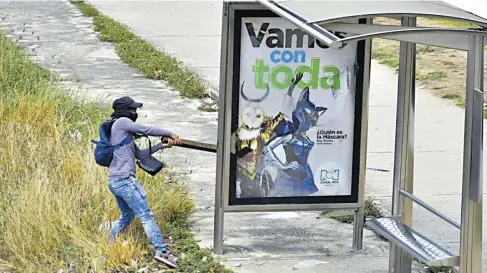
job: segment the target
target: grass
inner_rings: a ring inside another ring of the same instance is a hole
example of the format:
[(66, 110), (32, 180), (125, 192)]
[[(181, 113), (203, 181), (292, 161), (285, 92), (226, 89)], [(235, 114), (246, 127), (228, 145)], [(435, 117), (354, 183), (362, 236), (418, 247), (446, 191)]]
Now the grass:
[(377, 38), (372, 40), (372, 57), (377, 60), (380, 64), (384, 64), (389, 67), (394, 69), (398, 69), (399, 65), (399, 43), (394, 41)]
[[(336, 220), (342, 223), (348, 223), (350, 224), (354, 222), (354, 213), (351, 211), (332, 210), (330, 211), (326, 211), (321, 213), (321, 215), (328, 217), (328, 218)], [(378, 218), (382, 216), (378, 208), (373, 204), (373, 200), (369, 198), (365, 200), (364, 205), (364, 220), (367, 218)]]
[[(57, 272), (71, 268), (73, 272), (127, 272), (133, 260), (141, 267), (148, 266), (156, 270), (160, 265), (152, 263), (148, 239), (138, 219), (112, 244), (107, 243), (108, 230), (99, 230), (100, 224), (118, 219), (119, 212), (114, 199), (107, 187), (107, 170), (94, 162), (91, 139), (97, 139), (98, 125), (109, 113), (109, 107), (95, 102), (86, 102), (65, 92), (59, 87), (56, 77), (45, 69), (30, 61), (21, 49), (0, 32), (0, 114), (0, 203), (0, 271), (29, 273), (34, 272)], [(179, 270), (170, 272), (231, 272), (211, 257), (209, 249), (200, 249), (189, 228), (191, 223), (188, 219), (194, 210), (194, 202), (188, 195), (185, 187), (174, 182), (173, 174), (165, 171), (153, 177), (139, 171), (139, 178), (146, 191), (157, 222), (164, 234), (173, 238), (172, 250), (181, 257)], [(76, 131), (80, 138), (73, 136)]]
[(446, 73), (442, 71), (434, 71), (432, 72), (427, 72), (426, 74), (422, 75), (418, 73), (418, 74), (416, 77), (416, 79), (421, 81), (436, 80), (440, 79), (445, 78), (447, 77)]
[[(458, 106), (464, 108), (465, 102), (466, 72), (466, 53), (462, 51), (442, 48), (433, 46), (416, 44), (417, 74), (417, 86), (423, 86), (439, 97), (453, 101)], [(372, 55), (378, 62), (387, 66), (397, 71), (399, 66), (399, 41), (395, 41), (382, 39), (373, 39), (372, 48)], [(418, 18), (417, 25), (428, 27), (461, 28), (474, 28), (475, 25), (459, 21), (436, 18)], [(379, 24), (400, 25), (399, 20), (395, 20), (384, 18), (375, 18), (374, 22)], [(484, 112), (484, 118), (487, 118), (487, 108)], [(487, 68), (484, 78), (487, 82)], [(485, 61), (487, 64), (487, 57)]]
[(428, 45), (424, 45), (420, 44), (416, 46), (416, 51), (419, 53), (428, 53), (435, 52), (437, 49), (437, 47), (435, 47)]
[(459, 28), (464, 29), (469, 28), (473, 28), (477, 27), (473, 24), (464, 22), (465, 21), (447, 19), (439, 18), (418, 18), (417, 24), (423, 26), (434, 27), (440, 25), (443, 27), (448, 28)]
[(429, 273), (451, 273), (455, 272), (453, 267), (449, 266), (429, 266), (426, 268), (426, 272)]
[[(354, 221), (354, 212), (347, 210), (332, 210), (330, 211), (325, 211), (321, 213), (321, 215), (331, 219), (333, 219), (342, 223), (352, 224)], [(364, 218), (363, 220), (365, 224), (366, 219), (372, 219), (379, 218), (383, 216), (378, 207), (376, 206), (371, 198), (367, 198), (364, 202)], [(377, 237), (382, 240), (387, 241), (383, 236), (374, 231)]]
[(194, 71), (184, 66), (182, 62), (171, 56), (154, 48), (146, 41), (138, 37), (130, 31), (127, 26), (101, 14), (95, 7), (81, 0), (71, 0), (71, 3), (78, 7), (85, 16), (92, 17), (95, 31), (99, 32), (101, 40), (114, 43), (116, 47), (116, 51), (122, 60), (133, 68), (138, 69), (146, 78), (164, 80), (180, 92), (182, 96), (190, 98), (204, 98), (208, 97), (206, 84), (200, 79)]
[(442, 98), (447, 99), (452, 99), (450, 100), (459, 99), (462, 97), (460, 95), (453, 93), (447, 93), (443, 95), (442, 94)]
[(413, 261), (415, 261), (424, 266), (425, 268), (425, 272), (428, 273), (453, 273), (457, 271), (454, 271), (454, 267), (448, 266), (429, 266), (425, 263), (416, 258), (413, 258)]

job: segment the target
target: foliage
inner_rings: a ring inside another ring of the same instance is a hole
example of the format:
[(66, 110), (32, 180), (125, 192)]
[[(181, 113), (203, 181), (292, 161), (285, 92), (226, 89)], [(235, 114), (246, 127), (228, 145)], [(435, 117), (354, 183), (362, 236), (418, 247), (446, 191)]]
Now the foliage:
[[(12, 272), (56, 272), (70, 269), (77, 272), (126, 272), (134, 259), (140, 266), (152, 265), (149, 241), (138, 219), (112, 244), (107, 241), (109, 229), (100, 228), (118, 218), (119, 212), (114, 199), (107, 187), (107, 170), (94, 162), (91, 140), (97, 138), (98, 125), (110, 112), (108, 106), (81, 100), (61, 90), (54, 76), (47, 70), (30, 61), (26, 55), (0, 32), (0, 113), (0, 231), (0, 270)], [(174, 248), (176, 254), (185, 256), (177, 272), (230, 272), (209, 256), (204, 264), (201, 257), (209, 254), (208, 250), (200, 250), (189, 229), (189, 218), (194, 210), (194, 203), (184, 187), (171, 180), (171, 173), (165, 172), (153, 177), (139, 171), (139, 177), (145, 188), (156, 219), (164, 232), (175, 239)]]

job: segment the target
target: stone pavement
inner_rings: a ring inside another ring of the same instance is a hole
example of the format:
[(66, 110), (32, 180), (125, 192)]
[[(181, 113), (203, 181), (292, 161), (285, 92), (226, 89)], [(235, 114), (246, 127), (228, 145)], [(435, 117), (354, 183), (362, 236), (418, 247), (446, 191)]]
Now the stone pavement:
[[(86, 18), (66, 0), (53, 1), (26, 1), (0, 2), (0, 28), (26, 51), (31, 59), (59, 74), (67, 91), (102, 101), (111, 101), (114, 97), (129, 95), (145, 103), (140, 115), (141, 122), (172, 129), (183, 137), (212, 143), (216, 143), (217, 114), (197, 111), (201, 102), (182, 98), (171, 88), (162, 82), (143, 78), (140, 73), (123, 63), (115, 52), (113, 45), (100, 41), (93, 29), (91, 18)], [(318, 219), (316, 213), (291, 213), (250, 213), (228, 214), (226, 218), (226, 263), (237, 272), (258, 272), (279, 273), (295, 271), (301, 272), (376, 273), (386, 272), (388, 260), (388, 243), (379, 240), (370, 230), (365, 230), (363, 251), (352, 251), (351, 246), (352, 226), (327, 219)], [(207, 246), (212, 243), (213, 212), (212, 207), (214, 201), (215, 155), (196, 151), (175, 148), (163, 152), (164, 160), (175, 167), (181, 182), (187, 184), (192, 195), (198, 201), (199, 209), (195, 216), (199, 220), (196, 228), (200, 229), (198, 236), (202, 241), (202, 245)], [(325, 248), (331, 252), (330, 258), (325, 256)]]
[[(134, 32), (160, 49), (176, 55), (183, 61), (199, 69), (203, 78), (213, 82), (213, 86), (218, 86), (221, 20), (221, 1), (140, 1), (134, 2), (120, 1), (88, 0), (106, 15), (129, 26)], [(415, 180), (414, 193), (426, 202), (460, 223), (463, 135), (464, 111), (452, 103), (435, 97), (418, 86), (416, 99)], [(368, 155), (368, 167), (393, 170), (393, 163), (397, 75), (392, 71), (374, 62), (372, 66)], [(459, 231), (416, 204), (414, 208), (413, 227), (425, 235), (458, 254), (459, 238)], [(366, 191), (367, 195), (376, 197), (386, 209), (391, 209), (392, 173), (369, 172), (367, 176)], [(487, 272), (487, 252), (484, 251), (484, 272)], [(487, 225), (484, 224), (483, 239), (485, 245)], [(378, 269), (388, 269), (378, 265)], [(484, 178), (487, 171), (484, 166)], [(228, 238), (233, 237), (227, 233)], [(484, 211), (484, 223), (486, 216)]]

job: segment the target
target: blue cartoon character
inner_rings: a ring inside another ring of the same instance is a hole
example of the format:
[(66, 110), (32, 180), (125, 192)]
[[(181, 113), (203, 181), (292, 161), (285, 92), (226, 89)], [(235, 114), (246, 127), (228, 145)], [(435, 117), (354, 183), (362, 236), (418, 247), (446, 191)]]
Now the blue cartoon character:
[[(292, 114), (292, 121), (287, 120), (283, 120), (278, 124), (273, 138), (264, 146), (263, 151), (265, 168), (272, 165), (277, 171), (273, 187), (268, 193), (267, 197), (302, 196), (307, 196), (318, 191), (318, 189), (314, 182), (313, 174), (308, 162), (308, 157), (315, 143), (309, 139), (306, 133), (309, 129), (316, 126), (319, 118), (328, 108), (316, 106), (310, 99), (310, 93), (309, 88), (305, 88), (301, 93)], [(285, 153), (285, 162), (281, 162), (273, 151), (281, 144)], [(299, 75), (293, 82), (293, 87), (298, 83), (303, 75)], [(287, 96), (292, 96), (292, 92), (288, 92)]]

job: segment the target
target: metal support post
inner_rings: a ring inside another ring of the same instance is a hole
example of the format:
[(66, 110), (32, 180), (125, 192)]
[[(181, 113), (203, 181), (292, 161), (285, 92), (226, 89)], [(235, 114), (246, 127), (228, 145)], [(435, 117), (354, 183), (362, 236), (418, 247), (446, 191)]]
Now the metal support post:
[(363, 205), (362, 207), (354, 211), (354, 220), (353, 241), (353, 249), (356, 250), (361, 250), (363, 246), (363, 237), (364, 217), (364, 210)]
[[(410, 226), (412, 225), (412, 210), (413, 206), (412, 201), (400, 194), (399, 190), (403, 189), (410, 193), (413, 193), (414, 149), (414, 130), (415, 108), (415, 79), (416, 47), (415, 43), (405, 42), (400, 42), (400, 58), (398, 84), (397, 109), (394, 163), (392, 214), (402, 218), (403, 223)], [(410, 273), (411, 269), (412, 259), (410, 255), (396, 245), (391, 243), (389, 272), (400, 273)], [(403, 17), (400, 25), (404, 26), (416, 27), (416, 17)]]
[[(223, 255), (223, 241), (224, 219), (223, 196), (223, 180), (221, 172), (223, 168), (217, 168), (219, 172), (217, 175), (216, 184), (215, 198), (214, 219), (214, 245), (213, 249), (215, 254), (219, 255)], [(220, 154), (218, 155), (217, 164), (223, 164), (223, 156), (220, 151)]]
[[(353, 247), (356, 250), (361, 250), (363, 246), (364, 211), (364, 198), (365, 192), (366, 170), (367, 147), (369, 108), (370, 75), (371, 57), (371, 53), (372, 39), (366, 39), (365, 42), (364, 62), (363, 77), (363, 91), (361, 131), (361, 142), (360, 146), (361, 150), (360, 155), (359, 192), (358, 196), (359, 196), (358, 202), (362, 205), (360, 208), (354, 211)], [(367, 21), (367, 24), (372, 24), (373, 20), (370, 17)]]
[(483, 36), (471, 35), (469, 42), (470, 46), (467, 59), (467, 71), (466, 94), (464, 144), (463, 171), (462, 200), (460, 252), (460, 273), (473, 273), (482, 272), (482, 230), (483, 174), (482, 172), (483, 166), (483, 105), (484, 95), (483, 90), (484, 52), (483, 48), (484, 42)]
[(227, 73), (228, 61), (229, 21), (228, 11), (229, 7), (229, 3), (223, 2), (222, 34), (221, 45), (221, 55), (220, 74), (219, 103), (220, 106), (219, 111), (218, 136), (217, 151), (215, 197), (214, 220), (214, 238), (213, 249), (215, 254), (219, 255), (223, 255), (223, 242), (224, 220), (224, 183), (226, 167), (225, 164), (227, 141), (225, 142), (228, 123), (230, 119), (228, 107), (223, 107), (227, 104), (228, 94), (231, 90), (227, 91)]

